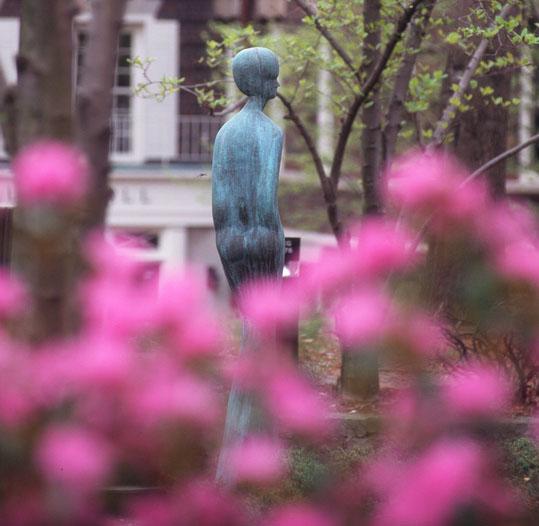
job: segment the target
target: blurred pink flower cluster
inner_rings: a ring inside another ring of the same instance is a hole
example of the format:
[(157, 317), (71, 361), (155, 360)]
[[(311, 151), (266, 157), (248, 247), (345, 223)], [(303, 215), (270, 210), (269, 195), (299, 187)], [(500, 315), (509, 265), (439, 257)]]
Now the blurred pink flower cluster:
[(19, 203), (23, 205), (31, 205), (42, 204), (66, 206), (80, 202), (88, 190), (89, 184), (88, 164), (83, 154), (75, 148), (59, 142), (49, 141), (42, 141), (31, 145), (20, 152), (13, 162), (12, 166), (15, 178), (15, 186)]
[[(221, 359), (228, 340), (224, 324), (209, 304), (205, 281), (193, 270), (166, 277), (158, 284), (144, 279), (144, 266), (125, 255), (132, 241), (123, 237), (120, 247), (98, 235), (89, 236), (84, 245), (88, 271), (76, 292), (80, 307), (80, 331), (69, 339), (33, 345), (17, 340), (17, 318), (32, 305), (23, 285), (6, 273), (0, 273), (0, 475), (8, 483), (0, 485), (0, 523), (15, 526), (58, 524), (164, 526), (346, 526), (350, 524), (436, 526), (453, 525), (459, 512), (473, 508), (481, 519), (510, 520), (518, 509), (518, 500), (498, 476), (493, 448), (485, 447), (478, 429), (503, 417), (511, 401), (511, 384), (496, 366), (472, 361), (448, 376), (431, 376), (423, 366), (445, 352), (445, 320), (405, 293), (395, 293), (394, 281), (422, 270), (424, 262), (420, 235), (469, 239), (479, 247), (492, 273), (504, 284), (525, 284), (539, 295), (539, 259), (535, 221), (526, 213), (510, 204), (493, 202), (480, 182), (466, 182), (466, 171), (448, 156), (408, 154), (386, 176), (388, 203), (400, 211), (400, 221), (372, 218), (350, 229), (350, 243), (326, 252), (295, 281), (251, 283), (239, 293), (236, 306), (260, 345), (256, 353), (247, 353), (226, 370)], [(252, 505), (255, 494), (284, 485), (291, 469), (290, 443), (316, 449), (335, 438), (337, 426), (328, 397), (320, 394), (292, 360), (284, 336), (295, 327), (298, 318), (320, 313), (346, 352), (376, 352), (409, 365), (410, 387), (400, 390), (384, 417), (380, 451), (344, 480), (328, 477), (319, 484), (320, 492), (301, 496), (266, 509)], [(19, 199), (26, 205), (75, 204), (82, 199), (89, 183), (85, 161), (75, 149), (56, 143), (39, 143), (20, 154), (13, 164)], [(229, 451), (229, 485), (214, 483), (214, 468), (221, 438), (227, 385), (231, 380), (256, 396), (268, 422), (267, 429), (249, 435)], [(107, 504), (109, 485), (145, 485), (154, 488), (144, 496), (125, 497), (113, 511)], [(539, 341), (533, 329), (530, 338)]]

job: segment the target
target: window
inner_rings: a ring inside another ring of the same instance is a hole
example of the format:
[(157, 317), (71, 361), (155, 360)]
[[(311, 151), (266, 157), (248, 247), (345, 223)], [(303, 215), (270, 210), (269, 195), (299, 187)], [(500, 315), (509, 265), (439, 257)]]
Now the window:
[[(133, 34), (129, 31), (125, 30), (120, 33), (119, 39), (118, 56), (113, 91), (113, 103), (111, 128), (111, 154), (130, 154), (133, 150), (133, 126), (132, 71), (128, 61), (131, 57), (133, 52)], [(76, 66), (76, 83), (80, 85), (82, 71), (84, 67), (84, 59), (87, 42), (87, 34), (83, 31), (79, 31), (77, 35), (78, 42)]]

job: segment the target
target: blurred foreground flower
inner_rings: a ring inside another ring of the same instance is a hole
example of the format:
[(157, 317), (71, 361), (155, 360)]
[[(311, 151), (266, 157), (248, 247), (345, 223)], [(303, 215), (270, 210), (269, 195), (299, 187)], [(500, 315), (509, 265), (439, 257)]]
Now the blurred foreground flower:
[(280, 442), (276, 439), (261, 435), (252, 435), (247, 437), (244, 441), (232, 447), (229, 453), (228, 460), (228, 469), (230, 473), (230, 480), (236, 483), (249, 483), (261, 485), (274, 483), (283, 477), (286, 471), (285, 450)]
[(70, 205), (80, 202), (87, 190), (89, 181), (88, 166), (83, 154), (76, 148), (59, 142), (49, 141), (41, 141), (33, 144), (22, 150), (13, 161), (13, 167), (15, 186), (18, 200), (21, 205), (34, 205), (42, 203), (61, 206)]

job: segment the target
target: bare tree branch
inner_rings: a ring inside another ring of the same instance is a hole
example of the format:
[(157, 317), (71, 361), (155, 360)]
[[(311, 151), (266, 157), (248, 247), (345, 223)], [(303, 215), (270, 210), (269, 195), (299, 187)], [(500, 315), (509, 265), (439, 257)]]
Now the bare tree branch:
[(466, 179), (463, 184), (466, 184), (494, 166), (510, 157), (515, 155), (520, 151), (531, 145), (539, 142), (539, 134), (535, 134), (525, 141), (513, 147), (498, 155), (484, 164), (469, 175)]
[(355, 119), (360, 108), (378, 82), (397, 44), (400, 40), (415, 12), (424, 0), (414, 0), (414, 2), (404, 11), (396, 25), (395, 29), (382, 54), (363, 85), (360, 91), (353, 101), (347, 113), (339, 134), (330, 175), (333, 184), (337, 189), (346, 147)]
[(336, 198), (336, 190), (331, 180), (327, 175), (323, 162), (316, 147), (315, 142), (305, 125), (291, 103), (285, 96), (278, 92), (277, 96), (288, 111), (287, 117), (293, 121), (300, 134), (301, 134), (314, 162), (316, 171), (319, 178), (327, 211), (328, 219), (334, 234), (339, 242), (341, 238), (342, 230), (342, 226), (339, 219)]
[(408, 87), (414, 68), (419, 50), (428, 26), (433, 8), (437, 0), (426, 0), (423, 12), (416, 14), (410, 24), (410, 31), (405, 43), (406, 52), (395, 78), (394, 86), (387, 112), (387, 123), (383, 132), (384, 146), (384, 159), (385, 163), (389, 163), (393, 157), (396, 146), (398, 134), (400, 130), (404, 111), (404, 105), (408, 91)]
[(312, 18), (316, 29), (320, 32), (343, 61), (355, 75), (358, 82), (361, 82), (361, 77), (359, 71), (354, 65), (352, 59), (344, 49), (337, 41), (325, 26), (320, 21), (315, 8), (307, 3), (305, 0), (293, 0), (306, 14)]
[(91, 164), (92, 182), (86, 208), (86, 219), (88, 228), (103, 226), (107, 206), (111, 193), (108, 183), (109, 164), (110, 124), (113, 100), (112, 92), (117, 56), (118, 38), (127, 0), (94, 0), (91, 4), (91, 19), (88, 31), (88, 42), (80, 89), (77, 98), (77, 132), (78, 142), (87, 155)]
[[(477, 47), (466, 67), (459, 82), (456, 92), (452, 95), (447, 104), (440, 119), (437, 123), (433, 135), (433, 139), (426, 149), (432, 150), (437, 148), (442, 145), (452, 122), (456, 116), (462, 97), (468, 88), (474, 73), (480, 63), (490, 41), (489, 38), (483, 37)], [(508, 16), (513, 6), (511, 3), (507, 3), (497, 17), (504, 19)], [(490, 29), (495, 29), (493, 24)]]

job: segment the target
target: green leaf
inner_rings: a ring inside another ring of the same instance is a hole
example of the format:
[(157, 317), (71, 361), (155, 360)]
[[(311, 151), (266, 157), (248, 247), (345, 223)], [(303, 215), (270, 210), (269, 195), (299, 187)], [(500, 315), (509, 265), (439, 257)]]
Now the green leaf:
[(457, 32), (451, 32), (445, 37), (446, 42), (451, 43), (449, 44), (454, 44), (458, 43), (461, 38), (460, 34)]

